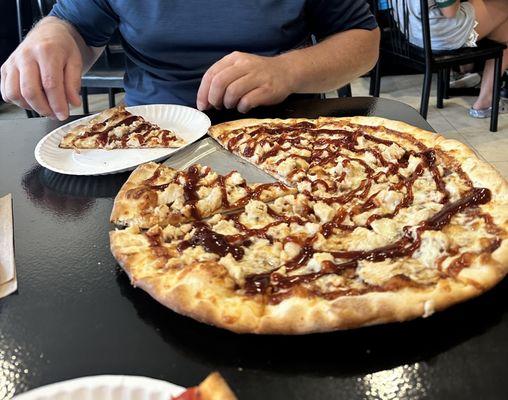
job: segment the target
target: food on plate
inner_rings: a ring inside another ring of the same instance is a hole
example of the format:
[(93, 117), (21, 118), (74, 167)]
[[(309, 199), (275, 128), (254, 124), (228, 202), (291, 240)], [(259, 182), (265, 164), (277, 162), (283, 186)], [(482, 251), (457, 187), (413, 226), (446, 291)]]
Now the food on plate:
[(482, 161), (464, 144), (403, 123), (374, 117), (282, 120), (240, 120), (213, 126), (209, 132), (221, 145), (293, 188), (293, 192), (281, 191), (270, 198), (249, 198), (233, 211), (219, 209), (199, 218), (140, 227), (137, 223), (110, 233), (111, 251), (133, 283), (173, 310), (203, 322), (241, 333), (300, 334), (353, 328), (426, 316), (487, 291), (502, 279), (508, 271), (508, 184), (493, 167)]
[(214, 372), (207, 377), (199, 386), (189, 388), (178, 396), (172, 398), (171, 400), (236, 400), (237, 398), (221, 375), (217, 372)]
[(184, 140), (170, 130), (161, 128), (155, 124), (145, 120), (142, 116), (135, 115), (126, 110), (123, 105), (103, 111), (86, 123), (73, 128), (62, 138), (59, 148), (78, 149), (121, 149), (134, 148), (138, 149), (147, 148), (157, 148), (180, 147), (185, 144)]

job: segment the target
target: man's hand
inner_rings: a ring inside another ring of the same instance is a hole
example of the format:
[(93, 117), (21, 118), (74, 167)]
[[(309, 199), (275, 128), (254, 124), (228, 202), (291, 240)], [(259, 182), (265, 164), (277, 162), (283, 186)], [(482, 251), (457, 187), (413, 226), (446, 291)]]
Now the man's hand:
[(272, 57), (264, 57), (238, 52), (231, 53), (214, 64), (204, 75), (197, 96), (197, 107), (202, 110), (212, 107), (219, 108), (236, 108), (241, 112), (246, 112), (255, 107), (279, 103), (292, 93), (323, 93), (341, 87), (370, 70), (376, 63), (378, 57), (380, 34), (378, 28), (372, 30), (354, 29), (334, 34), (316, 45), (291, 51)]
[(275, 104), (282, 101), (293, 92), (291, 72), (291, 68), (283, 57), (265, 57), (239, 52), (233, 52), (220, 60), (210, 67), (203, 77), (197, 96), (197, 106), (201, 111), (213, 107), (220, 109), (224, 107), (230, 109), (235, 108), (244, 113), (257, 106)]
[(3, 99), (26, 109), (31, 109), (42, 115), (57, 118), (64, 121), (69, 115), (69, 103), (75, 106), (79, 106), (81, 102), (79, 95), (83, 62), (81, 53), (74, 37), (67, 26), (62, 22), (41, 24), (32, 31), (1, 67), (1, 91)]

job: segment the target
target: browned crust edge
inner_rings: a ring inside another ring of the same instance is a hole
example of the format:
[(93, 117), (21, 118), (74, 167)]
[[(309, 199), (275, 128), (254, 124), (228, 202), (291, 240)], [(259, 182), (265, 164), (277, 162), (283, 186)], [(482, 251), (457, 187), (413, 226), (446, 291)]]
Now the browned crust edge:
[(237, 398), (227, 383), (223, 378), (218, 372), (212, 372), (198, 387), (199, 391), (203, 400), (237, 400)]

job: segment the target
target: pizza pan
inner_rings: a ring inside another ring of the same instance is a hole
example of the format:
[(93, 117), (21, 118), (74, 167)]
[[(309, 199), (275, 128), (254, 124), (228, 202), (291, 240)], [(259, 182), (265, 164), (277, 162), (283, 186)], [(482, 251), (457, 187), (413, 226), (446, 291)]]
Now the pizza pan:
[(183, 170), (196, 163), (213, 168), (219, 174), (225, 175), (234, 170), (240, 173), (245, 180), (250, 183), (269, 183), (277, 181), (274, 178), (255, 166), (226, 150), (213, 139), (208, 137), (198, 142), (193, 143), (163, 163), (171, 167), (177, 169)]
[(203, 136), (211, 125), (209, 118), (203, 113), (193, 108), (177, 105), (168, 105), (161, 104), (126, 107), (127, 111), (140, 116), (164, 129), (170, 129), (186, 141), (186, 145), (179, 148), (133, 149), (118, 149), (112, 150), (96, 149), (86, 150), (64, 149), (59, 148), (60, 139), (75, 126), (86, 123), (98, 114), (89, 116), (74, 121), (54, 130), (40, 140), (35, 149), (35, 157), (39, 164), (55, 172), (71, 175), (102, 175), (122, 172), (134, 169), (138, 165), (146, 162), (162, 160), (183, 149)]

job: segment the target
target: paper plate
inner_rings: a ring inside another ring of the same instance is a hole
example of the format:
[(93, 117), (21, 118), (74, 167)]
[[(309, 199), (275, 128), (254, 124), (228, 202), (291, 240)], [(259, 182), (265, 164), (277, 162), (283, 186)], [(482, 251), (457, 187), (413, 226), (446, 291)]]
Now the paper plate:
[(146, 162), (161, 160), (191, 144), (207, 133), (211, 123), (208, 117), (203, 113), (193, 108), (177, 105), (161, 105), (126, 106), (128, 111), (158, 125), (164, 129), (170, 129), (186, 141), (186, 145), (179, 148), (144, 149), (90, 150), (84, 150), (62, 149), (58, 147), (62, 137), (77, 125), (85, 123), (96, 115), (84, 117), (58, 128), (50, 133), (40, 140), (35, 149), (35, 158), (39, 164), (55, 172), (72, 175), (102, 175), (122, 172), (134, 169), (138, 165)]
[(38, 388), (22, 394), (15, 396), (13, 400), (122, 400), (170, 400), (172, 396), (176, 396), (183, 392), (184, 388), (171, 383), (146, 377), (134, 376), (108, 375), (85, 377), (52, 384)]

